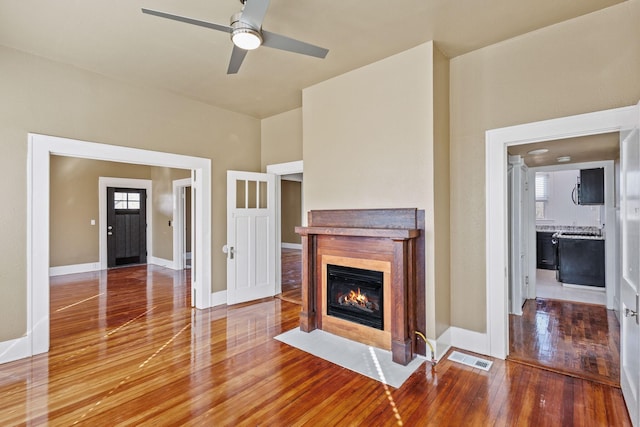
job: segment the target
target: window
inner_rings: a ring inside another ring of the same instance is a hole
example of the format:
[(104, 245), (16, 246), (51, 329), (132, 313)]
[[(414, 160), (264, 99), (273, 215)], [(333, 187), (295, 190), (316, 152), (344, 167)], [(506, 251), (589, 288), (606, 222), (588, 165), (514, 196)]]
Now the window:
[(115, 210), (140, 210), (140, 194), (136, 192), (126, 193), (128, 192), (114, 192), (114, 206)]
[(537, 172), (535, 176), (535, 185), (536, 207), (536, 219), (546, 219), (546, 211), (547, 203), (549, 195), (549, 174), (545, 173)]
[(549, 173), (543, 173), (537, 172), (535, 178), (535, 183), (536, 201), (544, 201), (548, 200), (549, 193), (548, 189), (549, 179)]

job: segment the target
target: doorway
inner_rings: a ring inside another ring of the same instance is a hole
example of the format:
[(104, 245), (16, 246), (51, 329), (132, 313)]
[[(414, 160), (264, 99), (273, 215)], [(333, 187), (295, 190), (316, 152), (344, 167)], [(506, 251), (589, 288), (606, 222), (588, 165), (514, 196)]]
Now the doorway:
[(108, 264), (109, 268), (135, 264), (146, 264), (147, 258), (146, 233), (147, 235), (146, 210), (147, 195), (145, 189), (107, 187), (107, 242)]
[[(620, 131), (622, 145), (626, 143), (635, 149), (639, 145), (637, 136), (640, 120), (639, 105), (631, 106), (491, 130), (486, 132), (486, 156), (485, 160), (486, 182), (486, 235), (493, 237), (486, 240), (486, 282), (487, 350), (492, 356), (504, 359), (509, 353), (508, 309), (507, 304), (508, 284), (504, 275), (508, 270), (507, 257), (506, 166), (507, 146), (518, 145), (591, 135), (598, 135)], [(638, 298), (633, 301), (633, 294), (637, 294), (637, 281), (630, 286), (631, 292), (620, 294), (620, 280), (615, 280), (620, 301), (615, 307), (621, 320), (620, 344), (621, 350), (621, 386), (632, 420), (638, 420), (638, 411), (637, 344), (640, 330), (637, 326)], [(625, 213), (630, 212), (636, 215), (639, 210), (632, 204), (637, 199), (632, 199), (622, 191), (620, 215), (615, 211), (613, 204), (608, 205), (605, 197), (605, 233), (613, 237), (605, 247), (607, 257), (614, 257), (618, 223), (622, 224), (622, 255), (630, 241), (637, 248), (638, 229), (629, 229), (625, 224)], [(632, 169), (625, 169), (624, 165), (638, 160), (621, 149), (621, 189), (627, 188), (626, 184), (638, 176)], [(631, 257), (627, 271), (638, 271), (638, 257)]]
[[(518, 279), (523, 258), (528, 259), (533, 266), (527, 274), (526, 283), (530, 288), (511, 282), (510, 297), (514, 300), (514, 288), (522, 288), (524, 300), (517, 299), (510, 307), (509, 322), (509, 360), (546, 369), (559, 373), (619, 387), (620, 367), (620, 350), (619, 346), (620, 326), (613, 310), (607, 310), (605, 288), (599, 287), (606, 285), (608, 293), (612, 294), (616, 283), (605, 283), (605, 258), (603, 250), (594, 251), (594, 247), (603, 249), (606, 236), (601, 232), (604, 221), (600, 220), (606, 205), (580, 205), (573, 199), (580, 170), (598, 166), (612, 166), (609, 159), (619, 157), (619, 135), (609, 135), (614, 142), (608, 154), (603, 150), (593, 155), (604, 157), (602, 162), (557, 164), (555, 157), (543, 160), (527, 153), (533, 150), (541, 150), (539, 145), (527, 144), (513, 148), (509, 147), (510, 178), (514, 176), (515, 165), (549, 164), (533, 168), (513, 184), (509, 180), (510, 216), (509, 240), (513, 242), (530, 234), (525, 228), (533, 228), (536, 245), (523, 245), (524, 257), (518, 257), (523, 252), (511, 250), (509, 265), (510, 276)], [(535, 194), (526, 195), (524, 204), (514, 203), (527, 188), (518, 184), (527, 183)], [(571, 254), (557, 251), (558, 243), (571, 246)], [(589, 265), (574, 268), (568, 255)], [(555, 150), (556, 141), (545, 141), (546, 150)], [(586, 272), (592, 269), (600, 274), (592, 279)], [(579, 141), (574, 141), (574, 150), (583, 149)], [(617, 266), (611, 264), (608, 268), (612, 274)], [(613, 195), (607, 194), (608, 202), (614, 199)], [(517, 226), (524, 223), (525, 231)], [(569, 149), (565, 143), (561, 150)]]
[[(303, 160), (292, 162), (268, 165), (266, 169), (268, 173), (276, 175), (276, 241), (277, 248), (276, 253), (276, 295), (283, 293), (282, 287), (283, 283), (283, 272), (282, 217), (282, 180), (285, 176), (288, 179), (296, 181), (300, 183), (300, 222), (302, 226), (306, 224), (305, 217), (303, 175)], [(298, 268), (296, 263), (300, 260), (300, 270), (301, 268), (301, 257), (294, 253), (292, 257), (288, 257), (287, 261), (287, 265), (293, 264), (294, 270)], [(293, 250), (297, 250), (297, 246), (295, 246)], [(294, 273), (294, 277), (297, 277), (297, 273)]]
[(47, 352), (49, 348), (49, 240), (50, 158), (52, 154), (71, 157), (86, 158), (124, 163), (132, 163), (192, 170), (194, 181), (197, 208), (194, 213), (196, 226), (201, 232), (196, 247), (194, 264), (195, 268), (192, 274), (192, 300), (197, 308), (211, 308), (211, 258), (205, 254), (211, 254), (211, 159), (201, 158), (69, 139), (36, 134), (28, 134), (28, 179), (27, 258), (27, 291), (28, 299), (27, 334), (16, 343), (17, 349), (14, 358), (19, 358)]
[[(508, 270), (507, 243), (507, 212), (506, 205), (507, 147), (511, 146), (590, 135), (596, 135), (620, 131), (634, 126), (637, 120), (635, 115), (636, 107), (633, 106), (515, 126), (487, 131), (486, 138), (486, 210), (486, 235), (493, 237), (486, 240), (486, 275), (487, 297), (486, 301), (487, 329), (487, 354), (503, 359), (508, 355), (508, 284), (504, 273)], [(616, 216), (615, 209), (612, 205), (605, 210), (605, 230), (608, 235), (615, 236)], [(614, 256), (615, 251), (614, 246), (609, 251), (608, 246), (617, 244), (610, 238), (607, 247), (608, 256)]]

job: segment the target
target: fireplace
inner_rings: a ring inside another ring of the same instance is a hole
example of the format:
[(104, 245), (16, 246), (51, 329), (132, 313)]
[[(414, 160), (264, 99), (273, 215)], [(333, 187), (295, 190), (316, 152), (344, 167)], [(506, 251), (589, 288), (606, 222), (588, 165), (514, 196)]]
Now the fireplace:
[(332, 316), (378, 329), (383, 331), (384, 319), (384, 313), (383, 272), (328, 264), (327, 269), (327, 315)]
[(308, 226), (295, 228), (301, 236), (303, 252), (302, 306), (300, 316), (300, 330), (307, 332), (318, 329), (369, 345), (392, 351), (392, 361), (405, 365), (411, 361), (415, 354), (426, 354), (425, 345), (415, 339), (419, 326), (426, 324), (424, 286), (415, 285), (425, 283), (424, 260), (425, 222), (424, 211), (415, 209), (364, 209), (360, 210), (332, 210), (310, 211), (308, 215)]

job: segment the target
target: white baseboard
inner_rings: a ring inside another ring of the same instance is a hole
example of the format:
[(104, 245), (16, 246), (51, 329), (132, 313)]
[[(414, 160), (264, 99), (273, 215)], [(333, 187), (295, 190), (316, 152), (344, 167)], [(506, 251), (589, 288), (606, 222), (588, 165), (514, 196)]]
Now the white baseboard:
[(150, 264), (159, 266), (171, 269), (176, 270), (174, 262), (172, 260), (168, 260), (157, 257), (149, 256), (147, 258), (147, 263)]
[(281, 248), (286, 249), (293, 249), (302, 250), (302, 244), (286, 243), (281, 243)]
[(17, 360), (31, 356), (31, 346), (29, 337), (25, 336), (20, 338), (2, 342), (0, 342), (0, 364), (11, 362)]
[(225, 305), (227, 302), (227, 292), (226, 290), (224, 291), (212, 292), (211, 297), (212, 307), (220, 306), (221, 305)]
[[(94, 263), (90, 263), (70, 265), (62, 266), (50, 267), (49, 272), (49, 276), (51, 277), (69, 274), (81, 273), (99, 271), (102, 269), (99, 261)], [(151, 256), (147, 257), (147, 263), (176, 270), (173, 261)]]
[(490, 355), (489, 338), (487, 334), (468, 330), (456, 327), (450, 327), (446, 333), (448, 333), (450, 338), (450, 345), (462, 349), (485, 355)]
[(101, 270), (99, 261), (94, 263), (88, 263), (71, 265), (51, 267), (49, 269), (49, 276), (51, 277), (69, 274), (81, 273), (97, 271)]
[(444, 332), (438, 337), (437, 337), (436, 341), (433, 345), (435, 346), (436, 356), (437, 360), (441, 360), (449, 349), (451, 348), (451, 328), (449, 328)]

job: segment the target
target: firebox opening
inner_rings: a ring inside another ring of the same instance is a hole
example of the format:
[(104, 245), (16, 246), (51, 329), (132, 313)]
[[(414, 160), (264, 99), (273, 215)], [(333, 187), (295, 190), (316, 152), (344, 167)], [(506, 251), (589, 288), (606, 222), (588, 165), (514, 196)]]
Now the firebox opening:
[(383, 288), (383, 272), (336, 265), (327, 264), (327, 314), (339, 318), (375, 328), (380, 330), (384, 329)]

